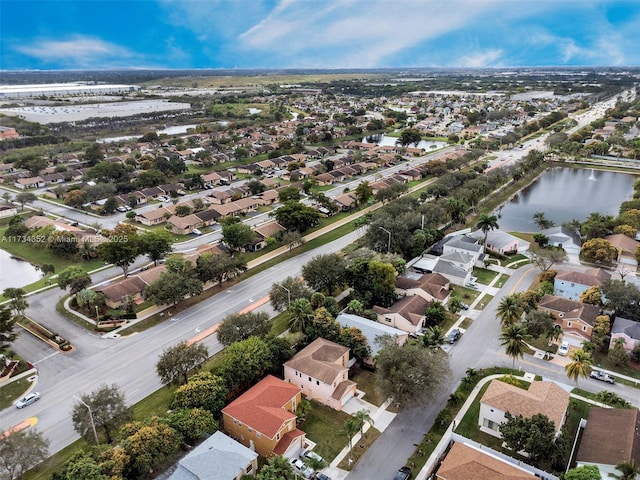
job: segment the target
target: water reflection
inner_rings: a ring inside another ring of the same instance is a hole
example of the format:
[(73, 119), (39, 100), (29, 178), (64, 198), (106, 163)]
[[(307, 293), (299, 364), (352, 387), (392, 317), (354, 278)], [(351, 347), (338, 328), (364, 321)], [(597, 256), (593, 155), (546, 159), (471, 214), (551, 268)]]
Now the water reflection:
[(0, 292), (7, 288), (12, 287), (16, 288), (28, 285), (38, 280), (42, 277), (40, 270), (36, 267), (28, 262), (16, 258), (4, 250), (0, 249)]
[(584, 169), (576, 169), (557, 167), (546, 170), (538, 180), (524, 189), (498, 211), (500, 215), (499, 224), (502, 229), (509, 231), (535, 232), (539, 230), (532, 218), (535, 212), (544, 212), (546, 217), (552, 220), (558, 225), (573, 219), (585, 220), (592, 211), (617, 216), (621, 203), (632, 198), (634, 181), (637, 177), (624, 173)]

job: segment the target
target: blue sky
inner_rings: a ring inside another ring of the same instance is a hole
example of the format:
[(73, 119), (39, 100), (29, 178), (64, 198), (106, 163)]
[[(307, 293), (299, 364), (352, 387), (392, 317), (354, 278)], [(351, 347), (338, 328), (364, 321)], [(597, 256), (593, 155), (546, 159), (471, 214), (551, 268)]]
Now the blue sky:
[(0, 0), (0, 69), (212, 68), (368, 68), (391, 67), (486, 67), (596, 65), (640, 65), (640, 0), (623, 1), (611, 0)]

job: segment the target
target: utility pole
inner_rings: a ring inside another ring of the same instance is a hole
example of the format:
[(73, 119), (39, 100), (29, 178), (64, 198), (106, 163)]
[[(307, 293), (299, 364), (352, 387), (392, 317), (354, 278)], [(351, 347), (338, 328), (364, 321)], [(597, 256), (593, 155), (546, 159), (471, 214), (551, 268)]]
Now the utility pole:
[(94, 420), (90, 406), (77, 396), (73, 394), (73, 397), (86, 407), (89, 413), (90, 420), (95, 440), (97, 446), (98, 444), (99, 446), (99, 441), (95, 425)]

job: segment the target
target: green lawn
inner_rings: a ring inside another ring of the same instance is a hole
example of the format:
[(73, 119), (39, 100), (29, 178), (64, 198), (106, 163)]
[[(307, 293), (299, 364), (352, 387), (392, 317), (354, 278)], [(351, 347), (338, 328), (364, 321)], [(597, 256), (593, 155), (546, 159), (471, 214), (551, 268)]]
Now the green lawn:
[(499, 273), (486, 269), (474, 267), (473, 270), (473, 274), (477, 279), (477, 283), (488, 285)]
[(357, 389), (362, 391), (365, 393), (364, 400), (374, 405), (379, 406), (383, 404), (385, 399), (379, 390), (376, 381), (375, 373), (369, 370), (354, 367), (350, 370), (349, 375), (351, 380), (357, 383)]
[(476, 290), (456, 285), (452, 285), (450, 289), (451, 296), (455, 295), (466, 303), (471, 303), (482, 293)]
[(481, 297), (480, 301), (476, 304), (475, 309), (479, 310), (483, 310), (486, 306), (493, 298), (493, 296), (488, 294), (486, 294)]
[(62, 466), (75, 454), (80, 451), (88, 451), (91, 447), (85, 440), (81, 438), (48, 458), (41, 464), (37, 467), (29, 471), (22, 476), (20, 480), (50, 480), (55, 472), (59, 471)]
[[(9, 407), (26, 392), (29, 387), (30, 383), (26, 378), (23, 378), (0, 388), (0, 410)], [(11, 425), (5, 425), (3, 427), (7, 428)]]
[(305, 421), (300, 427), (309, 439), (316, 443), (315, 451), (328, 461), (333, 460), (338, 454), (348, 443), (347, 437), (339, 432), (344, 431), (344, 423), (350, 416), (344, 412), (340, 412), (311, 400), (312, 407)]
[(627, 367), (615, 365), (604, 353), (597, 352), (593, 355), (594, 359), (594, 365), (605, 369), (620, 373), (627, 376), (635, 378), (640, 380), (640, 365), (632, 363)]
[(499, 288), (500, 288), (505, 284), (509, 277), (509, 276), (502, 274), (501, 274), (497, 281), (494, 283), (494, 287)]

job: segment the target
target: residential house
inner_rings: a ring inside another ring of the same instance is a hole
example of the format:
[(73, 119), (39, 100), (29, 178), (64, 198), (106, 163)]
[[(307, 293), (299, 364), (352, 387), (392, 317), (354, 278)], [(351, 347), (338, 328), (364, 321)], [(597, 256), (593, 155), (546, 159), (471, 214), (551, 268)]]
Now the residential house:
[(527, 390), (498, 380), (493, 380), (480, 400), (480, 409), (478, 422), (481, 431), (500, 438), (499, 426), (505, 421), (507, 412), (514, 416), (522, 415), (525, 419), (537, 414), (545, 415), (554, 424), (557, 436), (565, 420), (565, 416), (569, 403), (569, 393), (553, 382), (547, 381), (533, 381)]
[(563, 332), (563, 339), (574, 345), (579, 346), (584, 340), (590, 340), (595, 323), (595, 319), (600, 313), (600, 309), (593, 305), (587, 304), (561, 297), (549, 295), (545, 295), (538, 305), (538, 309), (552, 313), (556, 319), (556, 325), (560, 326)]
[(445, 303), (449, 296), (450, 280), (438, 273), (429, 273), (416, 276), (405, 275), (396, 277), (396, 287), (395, 291), (398, 295), (407, 296), (418, 295), (430, 302), (436, 300)]
[(10, 139), (15, 139), (19, 138), (19, 135), (15, 128), (10, 127), (0, 126), (0, 141)]
[(0, 203), (0, 218), (4, 218), (11, 217), (17, 215), (17, 207), (14, 205), (10, 203)]
[(565, 227), (557, 226), (538, 232), (548, 237), (548, 246), (561, 247), (569, 254), (574, 255), (579, 255), (581, 243), (580, 236), (574, 231)]
[(640, 322), (634, 321), (619, 317), (614, 320), (610, 333), (611, 333), (610, 348), (614, 347), (619, 338), (620, 339), (624, 340), (623, 348), (629, 352), (633, 350), (640, 342)]
[(216, 172), (211, 172), (204, 175), (202, 175), (202, 179), (205, 184), (214, 185), (220, 185), (223, 177), (221, 176)]
[(39, 176), (23, 178), (18, 178), (14, 183), (14, 187), (21, 189), (26, 189), (41, 188), (46, 186), (46, 182), (43, 178)]
[[(529, 249), (530, 243), (501, 230), (495, 229), (487, 232), (485, 249), (504, 255), (509, 255), (517, 253), (522, 253)], [(481, 230), (477, 230), (470, 235), (479, 240), (480, 241), (484, 241), (485, 234)]]
[(192, 233), (194, 229), (199, 228), (203, 226), (203, 221), (200, 217), (195, 214), (190, 214), (183, 217), (177, 216), (179, 215), (174, 215), (167, 219), (167, 223), (171, 228), (171, 232), (175, 234), (184, 235)]
[(377, 315), (377, 321), (385, 325), (388, 325), (410, 333), (414, 333), (418, 332), (423, 328), (425, 316), (425, 312), (430, 302), (418, 295), (403, 297), (388, 308), (378, 306), (374, 306), (373, 310)]
[(366, 363), (373, 364), (373, 360), (382, 346), (375, 341), (380, 337), (387, 336), (393, 337), (398, 345), (402, 346), (408, 340), (408, 332), (356, 315), (344, 313), (340, 313), (336, 320), (342, 327), (356, 328), (362, 331), (363, 335), (367, 338), (368, 345), (371, 350), (371, 358), (365, 359)]
[(329, 173), (321, 173), (323, 174), (316, 175), (315, 178), (317, 185), (322, 186), (324, 186), (333, 184), (336, 180), (334, 176)]
[(50, 185), (53, 184), (60, 184), (65, 182), (65, 176), (61, 173), (57, 173), (53, 172), (55, 173), (49, 173), (41, 175), (41, 177), (45, 182), (45, 183)]
[(258, 453), (246, 447), (220, 431), (216, 432), (181, 459), (174, 473), (170, 476), (168, 480), (240, 480), (246, 476), (253, 476), (258, 469)]
[(223, 218), (228, 216), (237, 215), (241, 213), (242, 209), (234, 202), (229, 203), (217, 205), (211, 205), (210, 209), (215, 211)]
[(481, 449), (473, 445), (456, 441), (451, 447), (438, 469), (435, 478), (441, 480), (536, 480), (538, 477), (519, 462), (508, 462), (504, 456), (499, 457), (487, 449)]
[(439, 273), (452, 283), (456, 285), (463, 286), (470, 283), (473, 269), (471, 262), (472, 257), (458, 252), (452, 252), (446, 255), (456, 257), (460, 256), (460, 259), (467, 259), (467, 262), (462, 264), (467, 266), (467, 269), (463, 268), (460, 263), (452, 262), (442, 256), (438, 256), (426, 254), (409, 263), (407, 266), (410, 271), (424, 274), (431, 273)]
[(212, 209), (202, 211), (194, 213), (202, 222), (202, 226), (209, 226), (217, 222), (221, 216), (216, 210)]
[(143, 189), (139, 192), (141, 193), (147, 198), (147, 202), (149, 199), (154, 200), (155, 200), (159, 197), (165, 195), (165, 191), (158, 187), (151, 187)]
[(638, 263), (635, 257), (635, 253), (638, 248), (639, 242), (623, 234), (615, 234), (604, 237), (604, 239), (610, 242), (618, 251), (618, 255), (617, 262), (628, 265), (635, 269), (638, 265)]
[(167, 221), (167, 219), (174, 215), (175, 205), (171, 205), (167, 206), (162, 206), (156, 209), (143, 212), (136, 212), (135, 220), (138, 222), (148, 226), (151, 226), (161, 224)]
[(269, 375), (228, 405), (222, 410), (223, 426), (226, 433), (239, 441), (244, 445), (256, 451), (262, 456), (281, 455), (289, 458), (296, 455), (303, 447), (305, 440), (305, 433), (296, 428), (296, 410), (302, 398), (300, 388), (273, 376)]
[(233, 192), (229, 188), (225, 190), (215, 190), (211, 192), (208, 196), (213, 200), (210, 201), (214, 204), (223, 204), (230, 203), (233, 199)]
[(587, 421), (581, 436), (576, 458), (577, 466), (593, 465), (597, 466), (603, 479), (610, 478), (608, 474), (620, 474), (615, 468), (617, 463), (635, 461), (636, 465), (640, 465), (640, 414), (638, 409), (617, 409), (603, 408), (592, 406), (589, 411)]
[(166, 265), (158, 265), (110, 284), (96, 287), (94, 291), (105, 294), (105, 302), (108, 307), (114, 309), (122, 307), (130, 300), (137, 304), (143, 303), (144, 299), (142, 295), (145, 287), (155, 282), (166, 269)]
[(255, 235), (253, 243), (247, 247), (248, 250), (253, 251), (257, 251), (267, 247), (267, 238), (274, 238), (278, 233), (286, 231), (286, 228), (275, 221), (270, 221), (253, 228)]
[(453, 235), (455, 236), (448, 237), (442, 246), (442, 255), (453, 252), (462, 253), (473, 257), (473, 265), (480, 267), (484, 267), (484, 259), (486, 258), (486, 254), (484, 254), (484, 247), (480, 244), (478, 240), (470, 236), (464, 235)]
[(315, 400), (336, 410), (342, 411), (344, 405), (356, 394), (356, 383), (348, 379), (349, 361), (349, 349), (343, 346), (322, 338), (318, 338), (299, 352), (291, 359), (284, 363), (284, 376), (285, 380), (300, 387), (305, 397)]
[(357, 198), (354, 192), (348, 192), (337, 196), (333, 198), (334, 202), (339, 206), (342, 211), (347, 211), (351, 209), (357, 205)]
[(558, 271), (554, 280), (554, 295), (564, 297), (572, 300), (579, 301), (582, 293), (592, 287), (601, 287), (606, 280), (610, 279), (611, 275), (606, 270), (599, 268), (594, 268), (584, 272), (570, 271)]
[(279, 198), (279, 195), (277, 191), (278, 190), (272, 189), (265, 191), (258, 195), (258, 197), (262, 202), (263, 205), (271, 205), (278, 202)]

